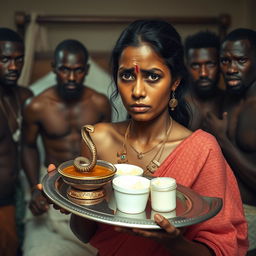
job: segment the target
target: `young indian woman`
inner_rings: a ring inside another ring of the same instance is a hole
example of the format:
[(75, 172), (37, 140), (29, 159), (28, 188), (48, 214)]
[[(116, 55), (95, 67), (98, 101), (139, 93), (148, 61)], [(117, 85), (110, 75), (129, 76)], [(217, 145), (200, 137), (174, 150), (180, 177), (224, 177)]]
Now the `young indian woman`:
[[(72, 214), (71, 219), (71, 228), (80, 240), (87, 242), (88, 241), (99, 250), (99, 255), (148, 255), (180, 255), (193, 255), (201, 256), (216, 255), (220, 256), (245, 255), (248, 247), (247, 236), (247, 226), (244, 215), (238, 187), (232, 171), (223, 157), (220, 147), (213, 136), (201, 130), (192, 132), (185, 127), (188, 122), (188, 115), (183, 99), (185, 69), (183, 59), (183, 49), (180, 37), (176, 30), (167, 22), (159, 20), (140, 20), (132, 23), (122, 32), (112, 52), (112, 71), (117, 93), (119, 93), (130, 117), (127, 121), (116, 123), (100, 123), (95, 126), (95, 130), (91, 135), (97, 149), (97, 159), (101, 159), (115, 164), (123, 162), (137, 165), (145, 169), (145, 175), (174, 177), (178, 183), (190, 188), (203, 196), (218, 197), (223, 198), (223, 207), (217, 215), (209, 220), (183, 229), (176, 228), (165, 218), (159, 214), (154, 215), (155, 222), (161, 227), (161, 231), (130, 228), (123, 228), (94, 222)], [(82, 151), (84, 156), (90, 156), (86, 146)]]

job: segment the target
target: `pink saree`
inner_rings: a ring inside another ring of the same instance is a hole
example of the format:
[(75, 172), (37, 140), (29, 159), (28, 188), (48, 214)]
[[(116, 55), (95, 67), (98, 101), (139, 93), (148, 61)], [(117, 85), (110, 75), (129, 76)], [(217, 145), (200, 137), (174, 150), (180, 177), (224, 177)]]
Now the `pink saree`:
[[(190, 136), (177, 146), (175, 150), (167, 157), (159, 168), (155, 173), (155, 176), (166, 176), (175, 178), (178, 183), (191, 188), (198, 193), (205, 196), (215, 197), (219, 197), (223, 199), (223, 207), (219, 214), (209, 220), (199, 224), (188, 227), (184, 235), (190, 240), (194, 240), (205, 244), (213, 250), (217, 256), (240, 256), (245, 255), (248, 247), (247, 234), (247, 226), (243, 211), (240, 195), (235, 178), (230, 168), (224, 158), (220, 148), (213, 136), (201, 130), (197, 130)], [(99, 250), (100, 256), (108, 255), (115, 255), (126, 256), (135, 255), (160, 256), (171, 255), (167, 250), (154, 240), (136, 236), (115, 232), (112, 226), (103, 224), (99, 224), (99, 228), (90, 243)]]

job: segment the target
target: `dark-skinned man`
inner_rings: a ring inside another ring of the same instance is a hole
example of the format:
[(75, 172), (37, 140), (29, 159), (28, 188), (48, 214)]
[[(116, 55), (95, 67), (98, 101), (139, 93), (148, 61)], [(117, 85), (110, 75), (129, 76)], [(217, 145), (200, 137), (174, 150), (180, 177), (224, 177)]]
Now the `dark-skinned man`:
[(185, 98), (190, 110), (191, 115), (190, 116), (189, 128), (194, 131), (200, 128), (205, 129), (203, 121), (207, 112), (212, 111), (215, 115), (219, 116), (219, 111), (221, 102), (223, 95), (223, 91), (219, 87), (220, 70), (219, 65), (219, 58), (220, 40), (218, 36), (212, 32), (208, 31), (202, 31), (186, 38), (185, 43), (185, 54), (187, 67), (190, 77), (188, 89)]
[[(31, 189), (31, 200), (29, 206), (33, 214), (37, 216), (27, 221), (26, 228), (26, 235), (24, 245), (24, 256), (37, 255), (70, 255), (74, 256), (85, 255), (94, 255), (90, 247), (81, 243), (71, 232), (69, 226), (69, 217), (61, 214), (50, 208), (45, 198), (37, 188), (37, 185), (40, 181), (39, 171), (40, 165), (39, 155), (37, 145), (37, 139), (39, 135), (41, 136), (45, 152), (44, 167), (53, 162), (57, 166), (61, 163), (79, 156), (81, 147), (82, 140), (80, 130), (83, 125), (88, 124), (94, 124), (103, 121), (107, 122), (111, 120), (111, 107), (107, 97), (83, 85), (84, 80), (89, 70), (88, 57), (88, 53), (86, 49), (79, 41), (73, 40), (65, 40), (58, 45), (55, 50), (52, 66), (56, 76), (57, 84), (47, 89), (32, 99), (31, 103), (25, 108), (24, 123), (24, 129), (23, 166), (27, 176)], [(41, 168), (42, 176), (47, 173), (46, 168)], [(44, 239), (40, 239), (43, 235)]]
[(28, 89), (18, 85), (17, 82), (22, 70), (24, 59), (24, 44), (22, 38), (13, 30), (6, 28), (0, 28), (0, 125), (0, 189), (0, 255), (11, 256), (15, 256), (19, 245), (15, 217), (15, 193), (17, 184), (19, 167), (19, 151), (21, 131), (22, 113), (22, 109), (26, 99), (32, 96), (32, 92)]
[(208, 127), (211, 133), (215, 135), (221, 147), (223, 152), (233, 171), (237, 179), (244, 205), (245, 214), (249, 225), (249, 239), (250, 247), (247, 255), (256, 255), (256, 163), (256, 32), (252, 30), (240, 28), (231, 32), (225, 37), (221, 47), (220, 59), (220, 63), (226, 86), (226, 94), (222, 109), (222, 118), (218, 119), (213, 113), (208, 113), (206, 121)]

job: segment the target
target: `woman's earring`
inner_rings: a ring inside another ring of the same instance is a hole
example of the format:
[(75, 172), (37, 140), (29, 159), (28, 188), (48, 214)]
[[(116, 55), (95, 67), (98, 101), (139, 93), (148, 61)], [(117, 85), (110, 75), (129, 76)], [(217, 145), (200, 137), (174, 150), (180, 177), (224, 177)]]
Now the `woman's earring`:
[(169, 102), (169, 106), (171, 109), (171, 111), (175, 111), (174, 110), (177, 106), (178, 105), (178, 101), (175, 97), (175, 91), (172, 91), (172, 95), (170, 101)]

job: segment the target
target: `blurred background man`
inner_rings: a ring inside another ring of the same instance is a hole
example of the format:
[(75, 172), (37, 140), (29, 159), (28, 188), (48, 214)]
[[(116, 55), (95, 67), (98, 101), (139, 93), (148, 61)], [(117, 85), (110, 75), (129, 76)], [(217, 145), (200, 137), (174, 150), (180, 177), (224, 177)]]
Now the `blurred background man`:
[[(36, 186), (40, 181), (40, 162), (37, 141), (38, 136), (41, 135), (45, 153), (45, 157), (43, 161), (44, 165), (41, 169), (41, 177), (47, 173), (45, 166), (53, 163), (57, 166), (63, 162), (74, 158), (80, 155), (80, 152), (82, 140), (80, 132), (81, 127), (86, 124), (94, 124), (98, 122), (107, 122), (111, 121), (111, 107), (109, 101), (105, 95), (99, 93), (94, 90), (83, 85), (84, 80), (89, 70), (87, 49), (79, 41), (73, 40), (65, 40), (56, 47), (52, 66), (53, 70), (56, 75), (57, 84), (47, 89), (32, 99), (25, 109), (24, 122), (23, 159), (23, 166), (31, 188), (31, 200), (29, 206), (32, 213), (37, 216), (46, 213), (42, 216), (28, 219), (26, 226), (26, 235), (24, 245), (24, 255), (44, 255), (85, 255), (85, 247), (89, 256), (93, 253), (75, 237), (70, 230), (69, 225), (69, 216), (65, 216), (49, 207), (48, 203)], [(53, 246), (48, 246), (50, 242)], [(42, 234), (44, 238), (42, 241)]]
[(17, 81), (20, 75), (23, 66), (24, 54), (24, 46), (22, 38), (14, 31), (7, 28), (0, 28), (0, 125), (0, 197), (0, 255), (11, 256), (16, 255), (19, 245), (19, 241), (17, 233), (16, 222), (15, 195), (18, 182), (19, 160), (19, 149), (21, 133), (22, 110), (25, 100), (32, 96), (32, 92), (25, 88), (17, 85)]
[(223, 114), (220, 120), (212, 113), (207, 114), (208, 127), (217, 139), (227, 160), (231, 167), (237, 179), (244, 205), (245, 214), (249, 225), (249, 238), (250, 246), (248, 255), (256, 255), (256, 202), (255, 198), (256, 190), (256, 32), (251, 29), (237, 29), (229, 33), (225, 38), (222, 44), (220, 57), (221, 67), (226, 85), (226, 96), (223, 102), (222, 112)]
[(207, 112), (211, 111), (217, 116), (219, 116), (220, 107), (223, 95), (223, 91), (219, 87), (220, 74), (219, 61), (220, 39), (217, 35), (209, 31), (203, 31), (187, 37), (185, 41), (185, 54), (187, 67), (190, 77), (188, 89), (185, 99), (189, 106), (191, 114), (190, 117), (189, 128), (194, 131), (199, 128), (204, 129), (204, 120)]

